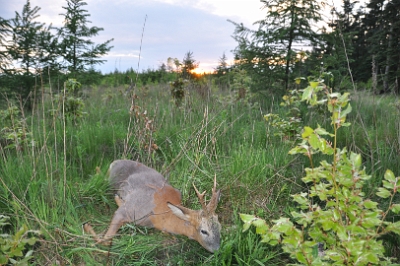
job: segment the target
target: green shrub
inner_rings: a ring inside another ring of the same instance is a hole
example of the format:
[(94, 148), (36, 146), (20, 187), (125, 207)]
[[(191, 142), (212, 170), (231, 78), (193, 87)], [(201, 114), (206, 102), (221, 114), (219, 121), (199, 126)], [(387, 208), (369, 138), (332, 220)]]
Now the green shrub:
[(188, 81), (182, 78), (178, 78), (174, 81), (172, 81), (170, 82), (171, 92), (172, 96), (177, 107), (178, 105), (178, 108), (181, 104), (185, 96), (185, 87), (188, 82)]
[(4, 110), (0, 110), (0, 122), (1, 126), (0, 131), (0, 147), (4, 147), (5, 149), (9, 149), (14, 148), (18, 151), (23, 149), (24, 145), (31, 143), (32, 139), (31, 133), (26, 125), (25, 120), (22, 116), (20, 111), (17, 106), (11, 104), (8, 108)]
[[(332, 134), (319, 126), (314, 129), (310, 127), (304, 127), (301, 137), (302, 141), (288, 153), (291, 154), (304, 154), (309, 158), (311, 167), (305, 169), (307, 175), (301, 179), (310, 187), (308, 191), (292, 195), (293, 200), (298, 204), (298, 210), (292, 211), (289, 218), (283, 217), (272, 221), (272, 225), (254, 215), (240, 214), (246, 232), (252, 224), (256, 227), (256, 232), (261, 235), (262, 241), (274, 245), (280, 244), (285, 252), (302, 265), (390, 265), (390, 259), (384, 256), (384, 248), (381, 237), (386, 234), (391, 233), (400, 234), (400, 222), (387, 221), (387, 216), (392, 213), (396, 214), (400, 212), (400, 204), (395, 204), (393, 200), (400, 186), (399, 177), (395, 177), (392, 171), (387, 170), (384, 176), (383, 186), (379, 187), (376, 194), (379, 198), (388, 200), (385, 211), (379, 208), (379, 203), (366, 197), (363, 188), (370, 177), (362, 166), (362, 160), (361, 155), (337, 147), (338, 130), (342, 127), (349, 126), (345, 118), (351, 111), (351, 106), (349, 102), (349, 93), (333, 93), (320, 81), (317, 86), (311, 85), (304, 89), (301, 100), (307, 102), (310, 106), (325, 105), (331, 115)], [(313, 155), (318, 153), (324, 155), (332, 161), (323, 160), (319, 166), (314, 166)], [(325, 91), (325, 97), (320, 98), (320, 91)]]
[(84, 110), (85, 104), (82, 98), (78, 97), (81, 91), (81, 84), (75, 79), (68, 79), (64, 84), (64, 92), (55, 97), (55, 101), (58, 107), (57, 109), (50, 110), (51, 114), (59, 117), (60, 118), (64, 118), (72, 121), (76, 124), (78, 120), (82, 118), (88, 114)]
[[(29, 231), (26, 225), (24, 225), (13, 235), (5, 233), (0, 233), (0, 265), (10, 265), (8, 264), (16, 265), (29, 265), (29, 260), (33, 258), (33, 250), (27, 248), (28, 245), (33, 246), (37, 242), (37, 238), (30, 235), (39, 235), (39, 232), (30, 230)], [(0, 228), (3, 232), (4, 227), (8, 225), (9, 216), (0, 215)]]

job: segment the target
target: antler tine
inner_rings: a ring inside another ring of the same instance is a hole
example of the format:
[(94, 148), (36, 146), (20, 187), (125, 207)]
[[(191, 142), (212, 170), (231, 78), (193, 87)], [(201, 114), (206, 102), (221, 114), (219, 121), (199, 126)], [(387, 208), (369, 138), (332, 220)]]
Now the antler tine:
[(214, 180), (214, 185), (212, 191), (212, 196), (210, 201), (207, 207), (209, 213), (214, 213), (217, 207), (217, 203), (218, 205), (220, 191), (216, 189), (216, 175), (215, 173)]
[(194, 184), (193, 182), (193, 186), (195, 190), (201, 204), (202, 205), (202, 209), (207, 212), (207, 210), (208, 210), (206, 205), (205, 203), (204, 196), (206, 192), (205, 190), (203, 193), (200, 193)]

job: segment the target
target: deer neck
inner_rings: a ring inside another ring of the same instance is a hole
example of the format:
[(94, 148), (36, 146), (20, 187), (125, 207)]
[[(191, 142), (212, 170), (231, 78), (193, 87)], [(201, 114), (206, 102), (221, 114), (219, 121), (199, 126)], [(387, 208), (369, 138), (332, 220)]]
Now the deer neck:
[(164, 214), (157, 215), (156, 213), (150, 217), (150, 219), (154, 227), (159, 230), (173, 234), (184, 235), (192, 239), (197, 240), (198, 236), (197, 230), (193, 224), (194, 221), (190, 222), (191, 221), (185, 221), (175, 216), (170, 210), (166, 210)]
[(153, 215), (150, 216), (150, 220), (154, 228), (167, 232), (174, 234), (184, 235), (192, 239), (198, 240), (198, 234), (196, 228), (199, 220), (198, 213), (195, 213), (190, 219), (190, 221), (186, 221), (181, 219), (174, 215), (167, 205), (167, 201), (175, 205), (181, 205), (181, 196), (179, 191), (169, 185), (165, 185), (164, 187), (156, 191), (153, 198), (155, 207), (153, 210)]

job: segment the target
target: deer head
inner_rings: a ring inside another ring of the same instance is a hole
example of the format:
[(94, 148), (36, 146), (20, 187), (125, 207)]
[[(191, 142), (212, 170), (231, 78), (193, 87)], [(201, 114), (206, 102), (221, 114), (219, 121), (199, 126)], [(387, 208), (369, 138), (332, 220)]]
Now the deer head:
[(195, 237), (198, 242), (206, 249), (211, 252), (214, 252), (219, 249), (220, 245), (220, 234), (221, 226), (218, 220), (218, 216), (215, 212), (220, 196), (220, 190), (216, 191), (216, 178), (214, 178), (214, 186), (212, 190), (212, 197), (207, 205), (204, 198), (206, 191), (200, 193), (197, 189), (193, 183), (193, 186), (197, 195), (202, 208), (201, 210), (193, 210), (180, 206), (174, 205), (168, 202), (168, 206), (174, 214), (181, 219), (187, 221), (195, 227), (196, 231)]

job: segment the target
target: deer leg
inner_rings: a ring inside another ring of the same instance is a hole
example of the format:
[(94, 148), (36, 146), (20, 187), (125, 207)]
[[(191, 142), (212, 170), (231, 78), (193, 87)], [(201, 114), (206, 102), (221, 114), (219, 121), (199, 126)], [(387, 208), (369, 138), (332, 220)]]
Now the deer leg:
[(103, 238), (103, 241), (112, 239), (116, 234), (120, 227), (127, 222), (128, 222), (126, 214), (126, 210), (125, 206), (121, 205), (114, 214), (113, 218), (106, 233)]
[(120, 207), (126, 202), (117, 194), (115, 194), (115, 201), (118, 207)]
[(98, 242), (101, 240), (99, 238), (93, 229), (93, 227), (89, 224), (91, 223), (86, 222), (88, 223), (84, 223), (83, 225), (83, 228), (85, 232), (91, 234), (97, 243)]
[(114, 214), (113, 218), (105, 235), (101, 238), (95, 233), (92, 227), (89, 223), (87, 223), (83, 225), (85, 232), (90, 233), (94, 238), (96, 242), (97, 243), (101, 243), (107, 245), (111, 244), (111, 240), (116, 234), (119, 229), (123, 224), (127, 222), (125, 207), (121, 207), (117, 209), (117, 210)]

